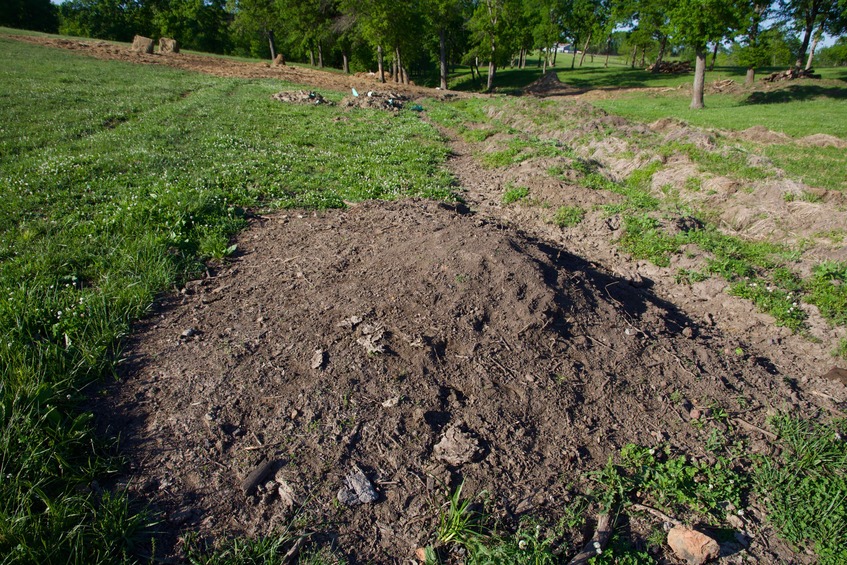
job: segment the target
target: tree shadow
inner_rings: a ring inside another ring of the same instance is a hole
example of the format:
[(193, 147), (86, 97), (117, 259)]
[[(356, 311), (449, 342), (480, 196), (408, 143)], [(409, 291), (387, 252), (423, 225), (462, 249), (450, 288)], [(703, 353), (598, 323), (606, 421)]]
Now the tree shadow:
[(756, 91), (750, 94), (742, 103), (747, 105), (760, 104), (776, 104), (800, 101), (806, 101), (821, 98), (827, 98), (835, 100), (840, 100), (847, 99), (847, 88), (806, 84), (795, 84), (777, 90), (769, 91)]

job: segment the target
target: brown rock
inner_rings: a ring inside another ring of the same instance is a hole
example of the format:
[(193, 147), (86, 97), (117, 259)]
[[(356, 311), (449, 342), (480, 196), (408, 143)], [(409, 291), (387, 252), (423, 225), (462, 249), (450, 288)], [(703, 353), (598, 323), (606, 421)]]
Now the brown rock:
[(676, 526), (668, 532), (668, 537), (667, 542), (678, 558), (685, 560), (690, 565), (702, 565), (713, 559), (716, 559), (720, 554), (720, 546), (714, 539), (700, 532), (681, 526)]
[(461, 430), (459, 425), (450, 425), (445, 431), (441, 440), (433, 447), (433, 455), (438, 459), (450, 465), (457, 466), (476, 460), (482, 455), (482, 450), (477, 439), (468, 433)]
[(179, 53), (180, 49), (178, 41), (174, 39), (170, 38), (161, 37), (159, 40), (159, 53)]
[(423, 547), (419, 547), (415, 550), (415, 555), (416, 557), (421, 563), (425, 563), (427, 561), (426, 554), (426, 549)]
[(131, 51), (141, 53), (152, 54), (154, 50), (154, 43), (152, 39), (138, 35), (136, 35), (133, 40)]

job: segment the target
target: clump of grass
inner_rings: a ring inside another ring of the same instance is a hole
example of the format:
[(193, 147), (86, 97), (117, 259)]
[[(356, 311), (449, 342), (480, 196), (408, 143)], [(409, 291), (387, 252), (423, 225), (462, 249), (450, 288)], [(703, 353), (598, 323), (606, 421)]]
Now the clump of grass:
[(668, 235), (663, 229), (660, 222), (652, 217), (644, 214), (640, 215), (624, 216), (624, 234), (618, 241), (619, 246), (636, 258), (649, 260), (658, 266), (669, 267), (671, 255), (677, 252), (683, 242), (680, 237)]
[(783, 197), (786, 202), (803, 201), (801, 202), (817, 203), (822, 201), (822, 198), (816, 194), (812, 193), (808, 191), (803, 191), (798, 194), (791, 192), (786, 192)]
[(840, 339), (836, 348), (833, 353), (834, 355), (843, 359), (847, 360), (847, 338)]
[(572, 206), (561, 206), (556, 211), (552, 219), (552, 223), (560, 228), (572, 227), (578, 225), (584, 218), (585, 214), (585, 210), (580, 207)]
[(525, 199), (529, 194), (529, 189), (526, 187), (509, 185), (504, 193), (502, 197), (502, 204), (507, 205)]
[(807, 281), (806, 286), (808, 291), (807, 302), (816, 305), (823, 316), (832, 323), (841, 326), (847, 325), (847, 262), (825, 261), (814, 267), (811, 278)]
[(732, 284), (730, 288), (731, 294), (750, 300), (762, 311), (773, 316), (777, 325), (787, 327), (793, 331), (798, 331), (805, 327), (807, 315), (800, 306), (800, 298), (792, 292), (788, 292), (769, 282), (758, 278), (753, 278), (748, 280), (738, 281)]
[(844, 420), (823, 424), (781, 415), (770, 419), (770, 425), (777, 433), (782, 452), (778, 459), (764, 458), (758, 462), (753, 476), (756, 490), (762, 496), (768, 511), (768, 519), (786, 540), (795, 544), (813, 547), (822, 564), (838, 564), (847, 562), (847, 442), (843, 439), (847, 433), (847, 424)]

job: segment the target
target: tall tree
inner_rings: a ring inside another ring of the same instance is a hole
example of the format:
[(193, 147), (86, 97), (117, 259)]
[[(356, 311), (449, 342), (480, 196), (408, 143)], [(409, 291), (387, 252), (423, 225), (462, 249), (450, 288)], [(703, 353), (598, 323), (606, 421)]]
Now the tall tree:
[(469, 0), (430, 0), (424, 3), (425, 13), (430, 29), (436, 30), (438, 37), (438, 52), (440, 88), (444, 90), (448, 88), (447, 82), (448, 68), (448, 55), (451, 36), (457, 35), (463, 28), (471, 6)]
[(510, 18), (516, 17), (521, 11), (520, 0), (478, 0), (469, 24), (474, 42), (478, 48), (481, 57), (485, 57), (488, 61), (487, 92), (493, 89), (498, 67), (507, 62), (512, 52), (512, 41), (514, 29), (511, 25)]
[(768, 18), (770, 10), (773, 4), (773, 0), (748, 0), (743, 6), (744, 11), (743, 18), (747, 25), (746, 33), (740, 38), (743, 46), (740, 52), (739, 62), (747, 68), (745, 80), (745, 86), (750, 87), (754, 84), (756, 67), (766, 65), (770, 55), (766, 38), (762, 36), (762, 23)]
[(246, 35), (260, 35), (267, 41), (271, 59), (276, 58), (276, 31), (283, 28), (280, 11), (274, 0), (230, 0), (230, 9), (234, 14), (233, 26), (239, 32)]
[(31, 30), (49, 32), (57, 32), (59, 27), (58, 10), (49, 0), (3, 0), (0, 4), (0, 25)]
[(738, 0), (679, 0), (669, 11), (670, 25), (677, 39), (694, 50), (696, 58), (691, 107), (693, 109), (704, 108), (705, 71), (706, 67), (707, 44), (727, 37), (731, 32), (739, 27), (741, 11)]

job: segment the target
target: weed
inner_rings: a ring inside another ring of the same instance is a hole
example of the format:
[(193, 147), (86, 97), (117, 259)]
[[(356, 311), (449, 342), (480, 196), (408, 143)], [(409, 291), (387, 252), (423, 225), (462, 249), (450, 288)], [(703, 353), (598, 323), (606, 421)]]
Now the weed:
[(777, 434), (783, 451), (778, 459), (760, 459), (754, 471), (755, 488), (763, 496), (768, 512), (768, 518), (787, 541), (796, 544), (813, 546), (822, 564), (847, 563), (847, 442), (843, 439), (847, 433), (847, 422), (842, 420), (828, 424), (821, 424), (781, 415), (771, 419), (770, 424)]
[(557, 209), (552, 219), (552, 223), (561, 228), (572, 227), (579, 224), (583, 219), (586, 211), (579, 207), (563, 206)]
[(670, 262), (670, 256), (678, 251), (682, 243), (679, 237), (669, 235), (661, 229), (660, 221), (646, 215), (638, 215), (636, 216), (625, 216), (624, 221), (625, 232), (618, 242), (620, 247), (638, 259), (647, 259), (659, 266), (668, 266)]
[(446, 544), (454, 543), (461, 545), (468, 545), (472, 543), (478, 543), (480, 538), (485, 536), (485, 532), (480, 523), (481, 515), (472, 508), (472, 499), (462, 499), (462, 492), (464, 483), (461, 483), (450, 496), (446, 505), (446, 510), (439, 513), (436, 534), (438, 542)]
[(708, 279), (710, 275), (694, 270), (681, 268), (676, 272), (674, 279), (677, 284), (686, 284), (690, 285), (694, 283), (704, 281)]
[(823, 316), (832, 323), (838, 325), (847, 325), (847, 262), (825, 261), (814, 267), (811, 278), (806, 283), (808, 291), (807, 302), (816, 305)]
[(847, 360), (847, 338), (841, 338), (838, 343), (837, 348), (833, 351), (833, 355), (841, 358)]
[(507, 205), (518, 201), (527, 197), (529, 193), (529, 189), (526, 187), (509, 185), (503, 195), (502, 200), (502, 204)]
[(799, 194), (787, 192), (783, 195), (783, 199), (787, 202), (802, 201), (802, 202), (817, 203), (822, 201), (822, 199), (819, 195), (806, 191), (804, 191)]
[(773, 316), (777, 325), (787, 327), (793, 331), (798, 331), (804, 327), (807, 315), (799, 305), (798, 298), (791, 292), (787, 292), (760, 279), (753, 278), (749, 280), (739, 281), (731, 285), (730, 290), (731, 294), (750, 300), (762, 311)]

